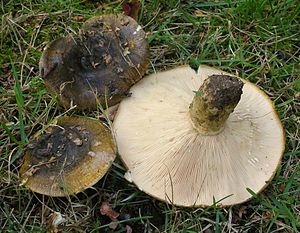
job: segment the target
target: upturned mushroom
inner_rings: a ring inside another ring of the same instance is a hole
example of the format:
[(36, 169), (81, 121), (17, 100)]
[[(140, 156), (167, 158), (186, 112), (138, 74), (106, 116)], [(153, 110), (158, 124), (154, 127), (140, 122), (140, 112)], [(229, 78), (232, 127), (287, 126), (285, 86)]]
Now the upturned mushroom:
[(244, 202), (252, 198), (249, 189), (256, 193), (261, 192), (273, 177), (280, 163), (285, 144), (284, 131), (273, 104), (266, 94), (253, 84), (248, 81), (228, 73), (205, 66), (200, 66), (197, 73), (188, 66), (182, 66), (168, 71), (155, 73), (145, 78), (133, 86), (130, 91), (132, 94), (130, 98), (124, 99), (121, 103), (113, 125), (118, 151), (128, 170), (125, 177), (136, 184), (139, 189), (158, 199), (180, 206), (208, 206), (219, 200), (219, 206), (227, 206)]
[(141, 27), (131, 17), (119, 14), (110, 14), (92, 17), (84, 23), (78, 36), (76, 35), (56, 39), (47, 46), (43, 52), (39, 63), (41, 77), (42, 77), (48, 90), (55, 95), (63, 106), (67, 108), (76, 105), (78, 109), (96, 109), (99, 102), (103, 107), (114, 105), (119, 102), (122, 98), (128, 94), (128, 89), (135, 83), (140, 80), (147, 69), (149, 62), (149, 46), (144, 32)]
[(25, 155), (24, 162), (20, 170), (21, 185), (23, 185), (35, 192), (51, 196), (63, 196), (75, 194), (93, 185), (103, 177), (110, 167), (115, 157), (116, 149), (114, 145), (111, 133), (102, 123), (82, 118), (64, 117), (57, 121), (57, 125), (47, 128), (48, 132), (40, 136), (37, 136), (32, 139)]

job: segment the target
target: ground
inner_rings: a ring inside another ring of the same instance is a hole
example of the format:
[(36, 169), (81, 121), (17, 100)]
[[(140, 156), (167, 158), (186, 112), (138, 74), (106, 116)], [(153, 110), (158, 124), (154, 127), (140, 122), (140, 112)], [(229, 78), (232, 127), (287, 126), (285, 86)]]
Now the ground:
[[(34, 193), (26, 188), (19, 186), (19, 169), (23, 162), (24, 152), (32, 135), (42, 131), (59, 116), (70, 115), (87, 117), (100, 120), (100, 112), (96, 111), (65, 109), (61, 107), (55, 97), (49, 93), (39, 73), (39, 60), (44, 47), (54, 39), (78, 32), (80, 25), (93, 15), (113, 13), (123, 13), (122, 5), (123, 1), (63, 0), (33, 0), (27, 1), (19, 0), (1, 1), (0, 74), (0, 117), (1, 121), (0, 136), (0, 227), (3, 232), (45, 232), (49, 231), (74, 232), (131, 232), (177, 232), (297, 232), (300, 220), (299, 197), (300, 185), (299, 160), (300, 150), (299, 129), (300, 121), (299, 106), (300, 102), (299, 59), (299, 19), (300, 5), (294, 0), (180, 1), (141, 1), (141, 10), (136, 18), (146, 33), (150, 47), (151, 61), (147, 74), (181, 65), (188, 64), (195, 69), (201, 64), (213, 66), (247, 79), (263, 90), (272, 99), (285, 130), (286, 147), (281, 164), (274, 178), (265, 190), (250, 201), (243, 204), (226, 208), (217, 208), (213, 206), (205, 208), (185, 208), (172, 206), (156, 200), (142, 192), (124, 179), (125, 168), (121, 161), (117, 159), (106, 176), (91, 188), (75, 196), (64, 198), (53, 198)], [(100, 209), (103, 202), (108, 202), (114, 211), (120, 214), (117, 218), (119, 222), (117, 228), (113, 229), (106, 225), (112, 222), (109, 216), (101, 214)], [(65, 221), (55, 227), (51, 222), (55, 213), (62, 216)]]

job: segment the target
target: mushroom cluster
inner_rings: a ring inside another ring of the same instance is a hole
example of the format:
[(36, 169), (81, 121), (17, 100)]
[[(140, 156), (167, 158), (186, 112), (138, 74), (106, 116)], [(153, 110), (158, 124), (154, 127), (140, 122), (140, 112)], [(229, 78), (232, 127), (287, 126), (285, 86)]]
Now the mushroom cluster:
[(273, 104), (266, 94), (252, 83), (231, 74), (205, 66), (200, 66), (197, 73), (187, 65), (167, 71), (155, 73), (141, 80), (149, 64), (149, 47), (143, 30), (132, 18), (119, 14), (93, 17), (84, 23), (79, 34), (58, 39), (49, 44), (44, 51), (40, 60), (40, 72), (48, 89), (57, 96), (62, 105), (67, 108), (77, 105), (78, 109), (97, 109), (98, 104), (105, 106), (111, 106), (121, 101), (118, 111), (113, 123), (113, 129), (116, 145), (114, 145), (111, 133), (99, 122), (77, 118), (66, 117), (59, 120), (58, 124), (41, 137), (32, 140), (26, 153), (24, 163), (20, 170), (22, 184), (39, 193), (54, 196), (62, 196), (79, 192), (89, 187), (99, 180), (109, 168), (114, 159), (117, 150), (127, 169), (126, 179), (135, 183), (139, 189), (158, 199), (180, 206), (208, 206), (219, 200), (219, 206), (233, 205), (249, 200), (252, 196), (248, 190), (258, 193), (263, 190), (274, 175), (280, 162), (284, 149), (285, 141), (283, 129)]
[(187, 65), (167, 71), (155, 73), (143, 79), (131, 88), (131, 97), (124, 99), (121, 103), (113, 124), (118, 151), (128, 170), (125, 177), (136, 184), (140, 189), (158, 199), (181, 206), (209, 206), (215, 201), (223, 200), (218, 205), (226, 206), (241, 203), (249, 200), (252, 196), (247, 189), (257, 193), (263, 189), (274, 175), (279, 165), (284, 149), (285, 142), (283, 129), (272, 102), (260, 89), (253, 84), (236, 76), (205, 66), (200, 66), (197, 73)]

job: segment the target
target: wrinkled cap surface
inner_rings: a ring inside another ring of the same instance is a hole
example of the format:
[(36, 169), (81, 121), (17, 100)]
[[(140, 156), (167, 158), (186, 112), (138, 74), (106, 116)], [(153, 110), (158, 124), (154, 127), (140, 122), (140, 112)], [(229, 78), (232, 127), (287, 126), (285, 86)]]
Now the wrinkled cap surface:
[(83, 24), (79, 35), (71, 36), (57, 39), (50, 43), (45, 49), (40, 60), (40, 73), (45, 82), (47, 88), (57, 96), (62, 105), (67, 108), (76, 105), (81, 109), (87, 108), (92, 109), (98, 108), (96, 98), (105, 109), (107, 102), (109, 107), (115, 104), (128, 94), (128, 89), (136, 82), (141, 79), (147, 68), (149, 63), (149, 46), (142, 28), (131, 17), (119, 14), (111, 14), (93, 17)]
[(113, 125), (116, 136), (118, 151), (128, 170), (126, 177), (137, 185), (139, 189), (158, 199), (181, 206), (207, 206), (219, 201), (219, 205), (226, 206), (241, 203), (248, 200), (253, 196), (247, 191), (247, 187), (256, 193), (261, 191), (273, 177), (280, 162), (284, 149), (285, 140), (282, 125), (269, 98), (257, 87), (244, 79), (243, 93), (234, 111), (225, 122), (224, 128), (219, 134), (211, 136), (201, 135), (193, 128), (189, 112), (189, 107), (197, 90), (208, 76), (225, 74), (232, 75), (206, 66), (200, 66), (198, 73), (186, 66), (163, 72), (159, 72), (146, 77), (131, 88), (132, 97), (122, 100)]
[(107, 171), (115, 158), (115, 149), (111, 134), (100, 122), (79, 118), (64, 117), (58, 121), (58, 125), (48, 128), (48, 132), (33, 139), (28, 146), (28, 149), (25, 155), (24, 163), (20, 169), (21, 183), (33, 191), (50, 196), (64, 196), (77, 193), (91, 186), (101, 179)]

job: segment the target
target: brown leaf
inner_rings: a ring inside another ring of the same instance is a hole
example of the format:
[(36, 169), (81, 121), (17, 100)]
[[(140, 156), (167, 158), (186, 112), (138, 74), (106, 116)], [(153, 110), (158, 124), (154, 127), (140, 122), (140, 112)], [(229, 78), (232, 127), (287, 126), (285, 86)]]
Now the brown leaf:
[(273, 218), (273, 215), (270, 211), (266, 211), (266, 216), (267, 220), (269, 220)]
[[(119, 224), (112, 224), (114, 225), (111, 225), (108, 227), (114, 230), (118, 227)], [(118, 222), (115, 218), (111, 223), (113, 223)]]
[(141, 10), (140, 5), (141, 4), (137, 1), (133, 1), (131, 2), (125, 1), (122, 5), (123, 10), (125, 14), (126, 15), (131, 17), (135, 19), (136, 21), (138, 17), (138, 14), (139, 16)]
[(285, 184), (283, 182), (278, 188), (279, 192), (283, 193), (285, 188)]
[(126, 233), (132, 233), (132, 228), (128, 225), (126, 225)]
[(113, 220), (115, 220), (119, 215), (119, 213), (113, 211), (109, 203), (107, 202), (103, 202), (100, 208), (100, 211), (102, 215), (107, 215), (109, 217)]

